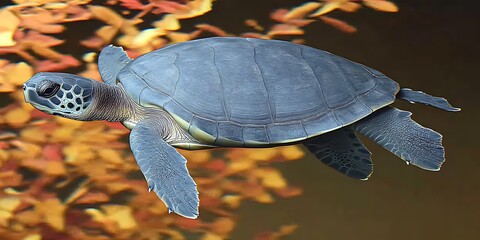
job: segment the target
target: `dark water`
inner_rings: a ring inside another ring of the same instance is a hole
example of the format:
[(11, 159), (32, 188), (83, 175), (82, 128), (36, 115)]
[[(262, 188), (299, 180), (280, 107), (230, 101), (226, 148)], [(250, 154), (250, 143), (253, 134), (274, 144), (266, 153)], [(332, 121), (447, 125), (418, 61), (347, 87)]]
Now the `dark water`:
[[(290, 182), (303, 187), (305, 191), (302, 197), (277, 202), (273, 205), (245, 204), (239, 212), (240, 220), (233, 239), (248, 239), (255, 232), (286, 223), (297, 223), (301, 226), (289, 239), (480, 239), (480, 175), (479, 112), (480, 24), (480, 9), (477, 1), (396, 1), (401, 11), (394, 14), (380, 13), (365, 9), (353, 14), (332, 14), (355, 25), (359, 31), (353, 35), (345, 34), (320, 23), (313, 24), (308, 27), (306, 36), (307, 44), (349, 58), (380, 70), (399, 82), (401, 86), (420, 90), (449, 99), (451, 103), (462, 108), (461, 113), (449, 113), (422, 105), (398, 104), (401, 108), (414, 112), (413, 118), (423, 125), (434, 129), (443, 134), (447, 160), (440, 172), (428, 172), (412, 166), (407, 166), (404, 162), (372, 142), (364, 141), (373, 154), (374, 174), (368, 181), (362, 182), (349, 179), (324, 166), (314, 158), (278, 165)], [(245, 9), (255, 5), (239, 1), (218, 1), (217, 9)], [(252, 12), (233, 11), (233, 15), (225, 14), (225, 22), (239, 22)], [(260, 1), (266, 4), (284, 4), (292, 1)], [(260, 6), (252, 10), (257, 15), (269, 6)]]
[[(353, 34), (345, 34), (321, 23), (311, 24), (307, 29), (306, 39), (307, 44), (365, 64), (380, 70), (397, 81), (403, 86), (445, 97), (454, 105), (463, 109), (460, 113), (449, 113), (422, 105), (399, 103), (398, 107), (414, 112), (414, 119), (423, 125), (434, 129), (443, 134), (447, 160), (440, 172), (428, 172), (407, 164), (380, 147), (368, 141), (364, 141), (372, 153), (375, 165), (373, 176), (366, 182), (353, 180), (339, 174), (312, 158), (278, 165), (290, 183), (303, 187), (305, 191), (301, 197), (279, 201), (271, 205), (245, 203), (238, 211), (239, 225), (231, 239), (250, 239), (254, 233), (267, 229), (272, 229), (282, 224), (297, 223), (301, 227), (288, 239), (477, 239), (480, 234), (480, 172), (479, 115), (480, 47), (478, 43), (480, 36), (480, 9), (477, 1), (397, 1), (401, 12), (393, 14), (376, 12), (364, 9), (356, 13), (336, 13), (332, 15), (355, 25), (360, 32)], [(214, 12), (199, 19), (221, 26), (234, 34), (248, 30), (242, 22), (247, 18), (258, 18), (262, 24), (268, 25), (269, 21), (258, 16), (268, 16), (269, 11), (277, 7), (295, 6), (303, 1), (272, 0), (266, 1), (219, 0), (214, 6)]]

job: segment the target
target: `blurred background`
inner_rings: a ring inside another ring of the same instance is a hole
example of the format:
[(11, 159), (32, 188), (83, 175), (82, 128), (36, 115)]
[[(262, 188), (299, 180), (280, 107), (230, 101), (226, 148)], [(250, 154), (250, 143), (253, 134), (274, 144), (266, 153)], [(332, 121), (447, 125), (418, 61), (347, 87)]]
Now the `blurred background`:
[[(454, 1), (353, 1), (343, 0), (321, 1), (277, 0), (247, 1), (236, 0), (122, 1), (52, 0), (20, 1), (3, 1), (0, 13), (0, 202), (0, 239), (266, 239), (477, 239), (480, 234), (480, 187), (479, 134), (478, 80), (480, 23), (480, 3), (474, 0)], [(146, 184), (133, 159), (127, 145), (128, 132), (121, 125), (103, 122), (81, 123), (55, 118), (42, 114), (23, 103), (20, 85), (37, 71), (62, 71), (79, 74), (99, 80), (96, 64), (96, 55), (102, 47), (111, 43), (124, 46), (131, 57), (177, 42), (218, 35), (229, 35), (282, 39), (320, 48), (379, 70), (406, 87), (447, 98), (454, 106), (463, 108), (460, 113), (449, 113), (423, 105), (398, 102), (397, 107), (411, 111), (416, 122), (442, 133), (447, 159), (440, 172), (428, 172), (405, 163), (376, 144), (361, 138), (373, 155), (374, 175), (366, 182), (350, 179), (325, 166), (300, 147), (247, 150), (241, 149), (183, 152), (201, 193), (200, 219), (188, 220), (167, 214), (164, 205), (152, 194), (148, 194)]]

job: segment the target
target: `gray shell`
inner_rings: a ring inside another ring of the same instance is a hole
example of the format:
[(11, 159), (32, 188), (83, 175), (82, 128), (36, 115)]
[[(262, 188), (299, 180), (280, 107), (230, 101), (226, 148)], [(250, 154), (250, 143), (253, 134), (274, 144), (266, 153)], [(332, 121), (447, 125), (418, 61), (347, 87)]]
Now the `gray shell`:
[(140, 105), (161, 107), (171, 114), (179, 124), (196, 138), (210, 144), (222, 146), (266, 146), (298, 141), (331, 131), (359, 120), (376, 110), (392, 103), (399, 88), (397, 83), (378, 71), (318, 49), (283, 41), (237, 38), (208, 38), (172, 45), (146, 54), (130, 62), (117, 76), (130, 96)]

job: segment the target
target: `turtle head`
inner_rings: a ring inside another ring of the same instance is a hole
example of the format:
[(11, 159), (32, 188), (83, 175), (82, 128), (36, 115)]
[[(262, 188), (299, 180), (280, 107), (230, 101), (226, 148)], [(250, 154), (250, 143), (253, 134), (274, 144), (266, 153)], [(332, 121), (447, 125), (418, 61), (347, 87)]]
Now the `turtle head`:
[(81, 119), (82, 114), (86, 111), (91, 104), (94, 85), (93, 80), (81, 77), (76, 75), (64, 73), (58, 73), (42, 72), (35, 75), (23, 85), (25, 101), (32, 104), (37, 109), (46, 113), (73, 119)]

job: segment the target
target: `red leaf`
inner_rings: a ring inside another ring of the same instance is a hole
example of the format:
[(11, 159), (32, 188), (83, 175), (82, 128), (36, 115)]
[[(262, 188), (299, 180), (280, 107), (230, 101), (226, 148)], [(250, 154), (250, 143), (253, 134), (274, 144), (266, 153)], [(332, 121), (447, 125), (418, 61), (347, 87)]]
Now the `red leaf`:
[(120, 0), (122, 6), (123, 6), (130, 9), (135, 10), (143, 10), (145, 7), (145, 5), (144, 5), (137, 0)]
[(203, 224), (200, 219), (189, 219), (181, 217), (177, 217), (177, 215), (174, 219), (174, 224), (181, 229), (188, 230), (196, 229), (200, 229), (203, 225)]
[(101, 38), (97, 36), (93, 36), (88, 39), (84, 40), (81, 41), (80, 44), (88, 48), (96, 49), (100, 49), (106, 44), (104, 40)]
[(218, 36), (220, 36), (224, 37), (230, 35), (223, 30), (218, 27), (208, 24), (197, 24), (195, 27), (204, 31), (210, 32)]
[(227, 166), (226, 165), (224, 161), (225, 160), (219, 159), (215, 159), (213, 160), (208, 162), (205, 166), (205, 168), (214, 171), (221, 172), (225, 170)]
[(35, 70), (38, 72), (51, 72), (60, 71), (70, 67), (76, 67), (80, 65), (80, 63), (78, 60), (71, 56), (64, 56), (58, 61), (46, 60), (38, 62), (35, 66)]
[(285, 17), (289, 12), (289, 10), (287, 9), (278, 9), (273, 12), (272, 12), (270, 16), (271, 18), (272, 19), (279, 22), (283, 22), (285, 21)]
[(53, 37), (41, 34), (39, 32), (35, 31), (29, 31), (24, 37), (23, 41), (32, 41), (40, 44), (41, 46), (48, 47), (56, 46), (61, 44), (64, 43), (64, 40), (57, 39)]
[(343, 21), (336, 19), (324, 16), (320, 16), (322, 17), (319, 17), (322, 21), (342, 31), (349, 33), (353, 33), (357, 31), (357, 29), (353, 26)]
[(171, 13), (182, 10), (186, 10), (190, 9), (186, 6), (176, 2), (166, 1), (158, 1), (160, 2), (156, 2), (152, 3), (157, 9), (152, 12), (156, 14), (167, 13)]
[(62, 161), (63, 157), (62, 152), (62, 146), (57, 144), (53, 145), (46, 145), (43, 149), (42, 153), (44, 158), (49, 161)]

